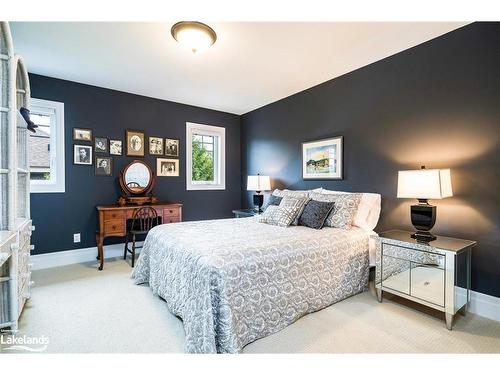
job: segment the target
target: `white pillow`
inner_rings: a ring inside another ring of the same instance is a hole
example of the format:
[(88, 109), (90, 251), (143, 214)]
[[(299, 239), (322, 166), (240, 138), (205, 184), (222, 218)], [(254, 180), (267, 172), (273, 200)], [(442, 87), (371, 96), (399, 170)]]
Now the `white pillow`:
[[(356, 214), (352, 224), (363, 229), (371, 231), (375, 228), (378, 222), (380, 216), (381, 206), (381, 195), (376, 193), (361, 193), (362, 195)], [(321, 194), (353, 194), (349, 192), (334, 191), (321, 188)]]

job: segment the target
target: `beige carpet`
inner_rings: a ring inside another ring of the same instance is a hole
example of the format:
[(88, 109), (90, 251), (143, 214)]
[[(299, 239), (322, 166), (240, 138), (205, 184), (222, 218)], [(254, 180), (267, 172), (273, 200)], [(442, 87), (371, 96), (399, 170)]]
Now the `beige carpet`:
[[(106, 262), (104, 272), (98, 272), (93, 264), (74, 265), (37, 271), (33, 273), (36, 286), (21, 318), (20, 333), (32, 336), (46, 335), (49, 339), (48, 352), (183, 352), (184, 336), (182, 322), (168, 311), (164, 302), (153, 296), (148, 286), (134, 286), (129, 278), (131, 267), (121, 259)], [(431, 311), (423, 312), (388, 299), (379, 305), (371, 291), (347, 299), (321, 311), (304, 317), (280, 332), (252, 343), (244, 348), (244, 353), (294, 353), (299, 352), (332, 353), (377, 353), (386, 352), (409, 353), (455, 353), (500, 352), (500, 323), (471, 314), (464, 317), (458, 315), (453, 331), (446, 330), (442, 315)]]

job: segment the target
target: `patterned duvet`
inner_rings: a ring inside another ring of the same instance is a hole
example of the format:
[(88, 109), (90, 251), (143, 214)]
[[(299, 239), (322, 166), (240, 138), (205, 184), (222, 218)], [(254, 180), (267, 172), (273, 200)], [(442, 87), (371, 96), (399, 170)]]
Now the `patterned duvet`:
[(369, 262), (368, 247), (369, 233), (355, 227), (347, 230), (326, 227), (320, 230), (297, 226), (283, 228), (257, 222), (256, 217), (245, 218), (176, 223), (155, 227), (148, 235), (132, 276), (136, 284), (149, 283), (153, 293), (163, 298), (171, 312), (182, 318), (186, 337), (186, 351), (193, 353), (237, 353), (248, 343), (283, 329), (304, 315), (321, 309), (364, 290), (368, 283)]

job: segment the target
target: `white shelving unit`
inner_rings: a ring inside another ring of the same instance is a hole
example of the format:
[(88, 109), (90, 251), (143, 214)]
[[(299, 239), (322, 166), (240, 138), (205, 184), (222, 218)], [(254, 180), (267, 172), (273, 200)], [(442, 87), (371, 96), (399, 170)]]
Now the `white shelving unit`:
[(19, 111), (20, 107), (30, 108), (30, 89), (28, 76), (23, 59), (19, 56), (15, 55), (9, 26), (7, 22), (0, 22), (0, 29), (0, 149), (0, 302), (0, 328), (17, 329), (19, 317), (26, 302), (30, 298), (31, 278), (30, 252), (33, 248), (30, 244), (32, 228), (30, 216), (29, 193), (30, 179), (28, 161), (28, 135), (27, 125)]

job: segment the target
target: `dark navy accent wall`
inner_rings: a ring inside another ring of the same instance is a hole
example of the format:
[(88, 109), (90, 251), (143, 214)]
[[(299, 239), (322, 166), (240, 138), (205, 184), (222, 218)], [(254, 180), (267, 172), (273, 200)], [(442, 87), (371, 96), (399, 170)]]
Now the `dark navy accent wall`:
[[(451, 168), (454, 197), (432, 202), (438, 206), (437, 223), (433, 231), (438, 234), (460, 237), (479, 241), (472, 255), (472, 288), (476, 291), (500, 297), (500, 23), (474, 23), (438, 38), (246, 114), (242, 116), (242, 188), (246, 187), (246, 175), (258, 173), (272, 175), (274, 187), (313, 188), (322, 186), (329, 189), (349, 191), (378, 192), (383, 196), (382, 212), (377, 231), (393, 228), (412, 229), (409, 218), (409, 206), (417, 200), (396, 199), (398, 170), (419, 168), (421, 164), (431, 168)], [(301, 174), (301, 142), (329, 137), (344, 135), (344, 181), (303, 181)], [(250, 207), (250, 194), (243, 190), (241, 203)]]
[[(31, 193), (31, 212), (36, 231), (32, 234), (36, 254), (96, 246), (95, 235), (97, 222), (95, 205), (115, 203), (119, 195), (118, 180), (119, 172), (136, 157), (113, 156), (113, 177), (99, 177), (94, 175), (94, 166), (73, 165), (73, 143), (89, 144), (72, 140), (73, 127), (92, 128), (94, 136), (125, 140), (125, 128), (144, 130), (146, 137), (153, 136), (180, 139), (180, 177), (158, 177), (154, 194), (162, 199), (184, 203), (183, 220), (209, 219), (231, 217), (231, 210), (239, 207), (241, 201), (240, 146), (240, 117), (232, 114), (115, 91), (77, 83), (30, 74), (32, 97), (63, 102), (65, 106), (65, 149), (66, 193)], [(226, 191), (186, 191), (185, 155), (186, 121), (226, 127)], [(156, 158), (146, 154), (143, 159), (156, 171)], [(81, 233), (81, 243), (73, 244), (73, 233)], [(105, 243), (114, 243), (108, 239)]]

